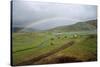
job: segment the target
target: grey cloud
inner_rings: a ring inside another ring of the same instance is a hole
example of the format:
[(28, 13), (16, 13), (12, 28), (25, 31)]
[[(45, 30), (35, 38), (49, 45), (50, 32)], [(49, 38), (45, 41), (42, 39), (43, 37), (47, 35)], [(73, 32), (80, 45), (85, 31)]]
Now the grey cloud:
[[(24, 26), (29, 25), (38, 21), (42, 19), (45, 19), (55, 17), (64, 17), (68, 19), (68, 18), (72, 20), (69, 21), (65, 20), (59, 20), (59, 23), (58, 20), (54, 21), (51, 21), (54, 22), (55, 22), (56, 25), (60, 23), (62, 25), (66, 24), (65, 23), (65, 22), (69, 24), (74, 22), (70, 22), (73, 20), (71, 19), (76, 19), (77, 21), (81, 20), (82, 21), (94, 19), (98, 18), (97, 17), (97, 13), (96, 9), (97, 11), (97, 6), (93, 5), (88, 5), (72, 4), (65, 4), (49, 3), (34, 2), (32, 1), (18, 1), (14, 0), (13, 3), (13, 24), (14, 22), (13, 26)], [(45, 23), (50, 25), (48, 27), (52, 26), (54, 23), (53, 24), (49, 24), (52, 23), (49, 21)], [(39, 26), (41, 27), (45, 26), (42, 24), (40, 24), (44, 26)]]

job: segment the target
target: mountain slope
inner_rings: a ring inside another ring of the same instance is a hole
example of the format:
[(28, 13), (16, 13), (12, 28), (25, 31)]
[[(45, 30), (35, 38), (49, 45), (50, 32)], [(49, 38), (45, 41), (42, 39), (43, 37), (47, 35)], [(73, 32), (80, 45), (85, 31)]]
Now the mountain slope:
[(72, 25), (66, 26), (57, 27), (53, 29), (52, 29), (48, 31), (85, 31), (96, 30), (97, 26), (97, 20), (89, 20), (91, 21), (79, 22), (77, 23)]
[(35, 30), (35, 32), (48, 31), (53, 31), (51, 32), (55, 31), (60, 32), (64, 32), (68, 31), (66, 32), (75, 31), (85, 31), (96, 30), (97, 28), (97, 20), (89, 20), (91, 21), (79, 22), (75, 24), (64, 26), (57, 27), (52, 29), (46, 30), (39, 30), (31, 28), (25, 28), (25, 29), (22, 27), (12, 27), (12, 32), (18, 32), (22, 30), (22, 32), (34, 32)]

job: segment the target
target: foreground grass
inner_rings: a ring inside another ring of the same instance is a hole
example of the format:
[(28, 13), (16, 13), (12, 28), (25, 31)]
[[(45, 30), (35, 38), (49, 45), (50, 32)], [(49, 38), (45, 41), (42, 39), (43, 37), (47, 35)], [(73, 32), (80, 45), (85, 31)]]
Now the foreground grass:
[[(15, 38), (13, 42), (13, 60), (14, 64), (17, 64), (22, 62), (25, 61), (32, 59), (33, 57), (40, 56), (38, 55), (44, 54), (56, 48), (58, 48), (64, 44), (66, 41), (67, 43), (66, 39), (62, 38), (64, 39), (59, 39), (52, 35), (48, 34), (49, 35), (43, 35), (45, 34), (41, 35), (43, 34), (41, 33), (34, 35), (34, 32), (33, 35), (31, 35), (28, 33), (24, 33), (19, 35), (19, 33), (16, 34), (14, 34), (14, 38)], [(28, 45), (27, 40), (31, 42), (32, 43), (29, 43)], [(30, 37), (28, 37), (29, 34)], [(53, 37), (53, 41), (52, 39)], [(17, 38), (19, 39), (16, 39)]]

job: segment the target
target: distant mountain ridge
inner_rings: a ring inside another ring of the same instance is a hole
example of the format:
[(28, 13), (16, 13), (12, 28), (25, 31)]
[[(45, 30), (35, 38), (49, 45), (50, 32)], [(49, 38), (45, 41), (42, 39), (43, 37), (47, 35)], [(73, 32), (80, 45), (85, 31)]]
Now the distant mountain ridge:
[(20, 27), (12, 27), (12, 32), (17, 32), (22, 29), (24, 28)]

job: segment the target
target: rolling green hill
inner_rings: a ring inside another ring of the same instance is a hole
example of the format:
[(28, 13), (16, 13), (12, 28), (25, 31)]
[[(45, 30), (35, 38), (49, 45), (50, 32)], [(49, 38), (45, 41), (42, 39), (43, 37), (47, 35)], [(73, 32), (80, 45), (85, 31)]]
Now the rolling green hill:
[(66, 32), (73, 31), (87, 31), (96, 30), (97, 26), (97, 20), (89, 20), (91, 21), (79, 22), (77, 23), (72, 25), (66, 26), (62, 26), (51, 29), (48, 31), (58, 31), (56, 32), (60, 31), (58, 32), (64, 31), (68, 31)]

